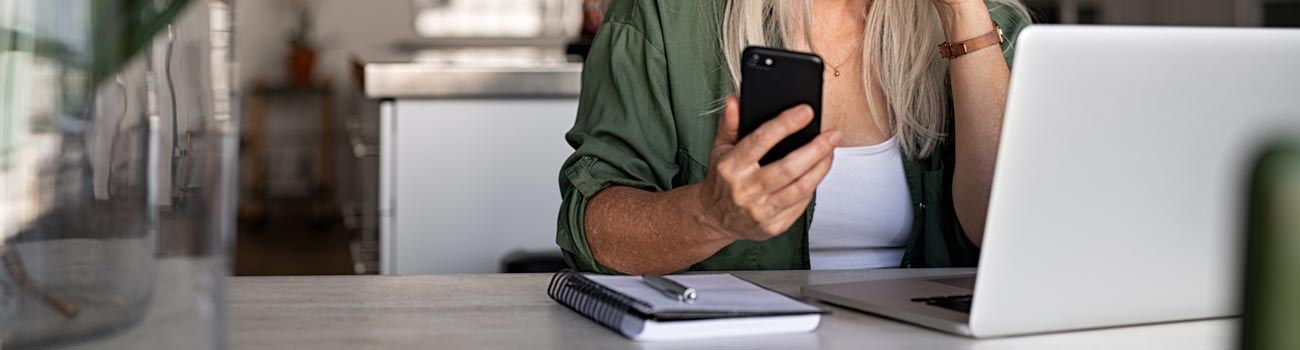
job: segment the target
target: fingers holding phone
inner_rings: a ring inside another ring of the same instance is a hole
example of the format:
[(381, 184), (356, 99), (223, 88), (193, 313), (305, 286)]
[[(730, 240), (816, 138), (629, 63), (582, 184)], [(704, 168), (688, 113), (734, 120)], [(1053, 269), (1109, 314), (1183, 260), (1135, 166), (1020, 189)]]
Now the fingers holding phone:
[(738, 148), (742, 146), (747, 152), (743, 155), (757, 163), (765, 165), (771, 163), (764, 161), (775, 147), (781, 142), (810, 125), (814, 118), (814, 111), (807, 105), (801, 104), (781, 112), (774, 118), (762, 122), (757, 129), (753, 130), (746, 135), (737, 143)]
[(760, 47), (749, 47), (742, 54), (741, 98), (729, 97), (715, 137), (709, 172), (698, 191), (705, 226), (731, 239), (766, 240), (781, 234), (803, 215), (818, 185), (830, 170), (834, 148), (841, 138), (840, 133), (835, 131), (822, 134), (820, 119), (823, 63), (817, 55)]
[(810, 199), (823, 179), (829, 173), (834, 156), (834, 149), (842, 137), (840, 131), (831, 131), (822, 135), (776, 162), (763, 167), (760, 171), (760, 175), (769, 184), (785, 186), (780, 190), (772, 196), (772, 204), (780, 206), (789, 205)]
[(802, 216), (817, 186), (829, 171), (834, 148), (841, 137), (839, 132), (833, 131), (821, 135), (775, 162), (764, 166), (759, 165), (761, 159), (783, 140), (807, 127), (814, 120), (809, 106), (798, 106), (788, 109), (755, 129), (751, 135), (737, 141), (740, 103), (734, 96), (728, 98), (726, 108), (719, 122), (709, 173), (701, 184), (700, 193), (705, 222), (717, 232), (733, 239), (764, 240), (780, 235)]
[(706, 181), (710, 186), (713, 203), (723, 203), (711, 207), (722, 228), (744, 239), (763, 240), (780, 234), (801, 217), (817, 187), (829, 171), (832, 161), (834, 148), (841, 136), (836, 132), (821, 134), (821, 110), (824, 63), (818, 55), (763, 47), (748, 47), (741, 53), (741, 99), (729, 98), (726, 112), (719, 128), (719, 143), (735, 145), (720, 148), (727, 154), (723, 157), (716, 146), (710, 173)]

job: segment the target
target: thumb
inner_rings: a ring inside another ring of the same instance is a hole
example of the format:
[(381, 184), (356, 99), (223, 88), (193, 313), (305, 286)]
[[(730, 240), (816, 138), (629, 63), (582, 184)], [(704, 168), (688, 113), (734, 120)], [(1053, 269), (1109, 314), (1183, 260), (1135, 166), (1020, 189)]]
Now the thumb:
[(724, 145), (735, 145), (738, 141), (739, 107), (740, 107), (738, 98), (733, 95), (727, 97), (724, 112), (719, 119), (714, 145), (715, 148)]

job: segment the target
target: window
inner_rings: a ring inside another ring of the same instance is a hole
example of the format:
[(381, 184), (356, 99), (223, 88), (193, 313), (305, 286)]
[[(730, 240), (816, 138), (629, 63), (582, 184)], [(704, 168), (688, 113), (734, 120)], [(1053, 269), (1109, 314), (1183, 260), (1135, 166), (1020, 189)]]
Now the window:
[(569, 38), (578, 36), (582, 22), (582, 0), (412, 0), (415, 11), (414, 25), (416, 33), (423, 37), (452, 38)]

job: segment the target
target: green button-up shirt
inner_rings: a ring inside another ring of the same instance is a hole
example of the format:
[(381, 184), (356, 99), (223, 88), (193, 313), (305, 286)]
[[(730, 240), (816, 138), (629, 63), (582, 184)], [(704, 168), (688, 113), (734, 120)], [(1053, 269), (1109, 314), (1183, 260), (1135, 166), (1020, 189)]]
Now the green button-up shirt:
[[(558, 214), (557, 242), (570, 266), (581, 271), (616, 273), (596, 262), (586, 239), (584, 217), (588, 201), (608, 186), (626, 186), (652, 191), (665, 191), (704, 180), (722, 100), (733, 91), (719, 43), (725, 1), (667, 0), (612, 1), (584, 67), (579, 109), (574, 127), (564, 137), (575, 150), (563, 165), (558, 178), (563, 202)], [(968, 240), (956, 218), (951, 198), (953, 170), (953, 143), (950, 138), (936, 153), (924, 159), (904, 159), (903, 164), (914, 210), (912, 233), (900, 267), (941, 267), (974, 266), (978, 261), (978, 248)], [(689, 270), (808, 269), (809, 265), (808, 233), (815, 209), (815, 201), (786, 233), (766, 241), (736, 241)], [(1009, 64), (1016, 35), (1029, 21), (1011, 9), (989, 4), (993, 20), (1003, 29), (1007, 39), (1003, 46)]]

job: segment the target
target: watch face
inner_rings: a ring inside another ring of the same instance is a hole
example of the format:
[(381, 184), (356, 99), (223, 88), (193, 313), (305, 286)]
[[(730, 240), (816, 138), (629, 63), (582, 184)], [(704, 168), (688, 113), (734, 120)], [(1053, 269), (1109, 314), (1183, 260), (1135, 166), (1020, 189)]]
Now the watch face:
[(1247, 251), (1246, 289), (1244, 295), (1242, 340), (1244, 349), (1300, 349), (1300, 141), (1273, 147), (1262, 156), (1256, 168), (1251, 186)]

